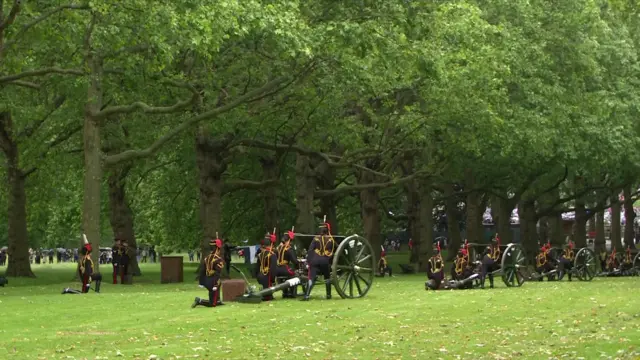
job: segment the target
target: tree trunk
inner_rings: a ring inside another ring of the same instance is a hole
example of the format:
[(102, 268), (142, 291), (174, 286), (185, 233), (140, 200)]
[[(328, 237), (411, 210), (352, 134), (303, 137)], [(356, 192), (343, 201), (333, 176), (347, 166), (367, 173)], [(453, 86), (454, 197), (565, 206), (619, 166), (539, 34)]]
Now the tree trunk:
[(471, 243), (482, 243), (484, 240), (484, 229), (482, 221), (484, 210), (482, 202), (482, 194), (478, 192), (469, 193), (466, 198), (466, 230), (467, 240)]
[[(263, 189), (264, 219), (264, 229), (271, 229), (275, 226), (281, 232), (282, 230), (279, 223), (278, 202), (278, 187), (275, 185), (268, 185)], [(279, 176), (277, 163), (277, 159), (273, 157), (265, 157), (260, 157), (260, 161), (263, 172), (263, 179), (265, 182), (277, 180)]]
[[(336, 196), (330, 195), (328, 196), (322, 196), (320, 199), (320, 206), (321, 214), (327, 216), (327, 221), (331, 224), (332, 234), (340, 234), (339, 226), (337, 216), (337, 201)], [(322, 190), (331, 190), (335, 189), (336, 176), (336, 172), (335, 168), (329, 166), (325, 162), (316, 170), (317, 178), (317, 183)]]
[(575, 225), (574, 237), (573, 239), (575, 243), (577, 248), (581, 248), (586, 247), (587, 243), (586, 241), (587, 237), (587, 222), (588, 220), (584, 201), (581, 199), (577, 199), (575, 206)]
[(407, 218), (407, 225), (410, 241), (413, 241), (414, 246), (410, 251), (409, 263), (413, 264), (418, 263), (420, 256), (418, 248), (415, 244), (416, 242), (420, 242), (421, 235), (420, 230), (421, 225), (420, 212), (420, 198), (421, 194), (418, 190), (419, 185), (417, 180), (412, 181), (405, 187), (407, 199), (407, 206), (406, 210)]
[(4, 112), (0, 114), (0, 147), (5, 155), (6, 162), (8, 198), (8, 262), (5, 276), (12, 277), (35, 277), (30, 267), (26, 204), (27, 200), (26, 195), (25, 183), (26, 179), (22, 171), (19, 166), (19, 150), (16, 143), (13, 141), (12, 128), (12, 120), (10, 112)]
[(521, 243), (525, 251), (527, 258), (530, 263), (533, 263), (535, 256), (538, 252), (538, 242), (536, 230), (536, 216), (535, 203), (532, 201), (521, 201), (519, 204), (519, 211)]
[(633, 208), (633, 203), (631, 186), (626, 186), (624, 189), (624, 203), (623, 203), (625, 215), (625, 221), (624, 240), (625, 248), (628, 246), (635, 249), (635, 245), (634, 241), (635, 239), (634, 222), (636, 217), (635, 212)]
[(448, 231), (447, 235), (449, 243), (448, 248), (447, 262), (455, 258), (458, 250), (461, 244), (461, 236), (459, 220), (458, 201), (457, 195), (456, 195), (452, 185), (444, 185), (444, 194), (446, 198), (445, 203), (445, 210), (447, 218), (447, 225)]
[(621, 205), (619, 201), (617, 194), (616, 196), (611, 197), (611, 204), (612, 202), (611, 211), (611, 230), (610, 234), (611, 248), (615, 248), (618, 252), (622, 251), (621, 234)]
[[(379, 258), (381, 250), (382, 239), (381, 234), (381, 229), (380, 225), (381, 221), (379, 210), (379, 189), (367, 189), (360, 192), (361, 211), (365, 234), (373, 249), (376, 258)], [(370, 172), (362, 171), (357, 182), (361, 184), (375, 183), (375, 177)]]
[[(308, 156), (297, 154), (296, 161), (296, 232), (308, 234), (314, 234), (314, 226), (315, 220), (314, 213), (314, 194), (316, 187), (316, 183), (315, 174), (311, 166), (310, 160)], [(305, 246), (308, 245), (309, 240)]]
[(84, 140), (84, 171), (83, 202), (83, 225), (84, 233), (87, 237), (95, 251), (92, 252), (92, 258), (95, 267), (94, 271), (99, 271), (99, 253), (100, 243), (101, 215), (102, 164), (101, 163), (100, 133), (98, 121), (87, 115), (84, 122), (83, 140)]
[[(137, 244), (134, 229), (134, 215), (130, 207), (126, 194), (126, 180), (132, 165), (122, 165), (124, 166), (115, 167), (111, 172), (108, 179), (110, 214), (110, 222), (112, 229), (115, 238), (126, 241), (131, 249), (137, 250)], [(137, 260), (137, 256), (130, 256), (129, 268), (133, 276), (140, 276), (141, 272)]]
[(549, 217), (550, 236), (550, 241), (553, 247), (561, 247), (565, 240), (565, 234), (562, 216), (561, 214), (556, 214), (558, 215), (553, 215)]
[(413, 239), (414, 252), (418, 253), (418, 271), (423, 272), (427, 272), (428, 261), (432, 254), (432, 248), (434, 239), (433, 234), (434, 221), (433, 216), (434, 200), (432, 196), (432, 188), (430, 184), (426, 183), (422, 183), (419, 187), (419, 226), (419, 237)]
[(507, 244), (513, 242), (513, 235), (510, 221), (512, 212), (515, 206), (511, 200), (506, 199), (499, 197), (494, 197), (494, 201), (492, 203), (492, 215), (502, 244)]
[(604, 222), (605, 215), (604, 211), (600, 211), (595, 214), (596, 226), (596, 235), (594, 243), (594, 251), (598, 254), (601, 252), (606, 250), (605, 229), (605, 220)]
[(103, 72), (100, 60), (89, 54), (87, 59), (91, 72), (90, 82), (87, 93), (87, 100), (84, 111), (83, 136), (84, 169), (83, 190), (82, 223), (83, 230), (95, 251), (92, 252), (92, 258), (95, 267), (94, 271), (99, 271), (99, 257), (101, 222), (101, 208), (102, 172), (100, 119), (96, 119), (94, 115), (102, 109), (102, 99), (103, 91), (101, 81)]
[(196, 161), (198, 169), (199, 183), (199, 209), (200, 219), (203, 231), (200, 243), (200, 248), (203, 260), (208, 254), (210, 249), (208, 244), (210, 239), (214, 239), (217, 233), (221, 237), (222, 203), (223, 181), (222, 176), (226, 170), (226, 163), (224, 157), (226, 145), (216, 141), (209, 136), (206, 132), (201, 129), (196, 137)]
[[(540, 218), (538, 225), (539, 229), (538, 230), (538, 238), (540, 243), (546, 243), (551, 240), (550, 239), (550, 233), (549, 218), (545, 216), (545, 217)], [(535, 242), (538, 243), (538, 241)]]

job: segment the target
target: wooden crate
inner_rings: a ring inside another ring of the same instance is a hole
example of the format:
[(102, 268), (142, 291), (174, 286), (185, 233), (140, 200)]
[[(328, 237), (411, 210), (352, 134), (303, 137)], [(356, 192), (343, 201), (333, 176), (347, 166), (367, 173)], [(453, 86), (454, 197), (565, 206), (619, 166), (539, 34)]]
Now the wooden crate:
[(161, 266), (161, 283), (183, 283), (183, 256), (162, 256), (160, 260)]

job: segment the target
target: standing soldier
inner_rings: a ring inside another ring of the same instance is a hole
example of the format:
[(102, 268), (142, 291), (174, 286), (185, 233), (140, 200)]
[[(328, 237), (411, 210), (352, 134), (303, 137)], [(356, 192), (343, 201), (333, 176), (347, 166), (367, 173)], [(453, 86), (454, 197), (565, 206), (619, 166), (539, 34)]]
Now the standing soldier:
[(223, 246), (222, 242), (216, 234), (216, 239), (211, 239), (209, 243), (211, 252), (204, 260), (204, 264), (202, 264), (199, 276), (199, 280), (200, 286), (207, 289), (209, 298), (206, 300), (196, 297), (191, 307), (194, 308), (199, 305), (207, 307), (214, 307), (225, 304), (219, 301), (219, 293), (221, 280), (221, 275), (224, 268), (224, 261), (221, 255), (221, 251)]
[(121, 284), (125, 284), (125, 277), (127, 274), (130, 260), (128, 243), (126, 241), (122, 241), (121, 252), (119, 262), (119, 271)]
[(575, 245), (569, 239), (569, 243), (565, 247), (563, 252), (560, 257), (559, 262), (559, 271), (558, 280), (562, 280), (566, 272), (568, 276), (568, 280), (572, 282), (572, 274), (573, 262), (575, 257), (573, 249)]
[(310, 245), (307, 255), (308, 282), (305, 294), (302, 300), (308, 301), (313, 287), (316, 281), (316, 277), (318, 272), (324, 277), (326, 292), (326, 298), (331, 299), (331, 290), (330, 266), (333, 256), (335, 245), (335, 241), (331, 234), (330, 225), (326, 220), (326, 215), (323, 222), (320, 226), (320, 234), (314, 237)]
[(391, 278), (392, 276), (392, 270), (388, 263), (386, 259), (386, 253), (384, 249), (382, 249), (381, 252), (380, 259), (378, 263), (378, 270), (380, 277), (384, 277), (387, 272)]
[[(277, 268), (276, 273), (277, 277), (281, 277), (287, 279), (289, 279), (295, 276), (295, 271), (289, 266), (292, 265), (297, 268), (298, 264), (297, 257), (294, 250), (291, 246), (291, 242), (295, 236), (293, 229), (282, 236), (282, 240), (277, 250)], [(296, 294), (297, 286), (294, 286), (283, 290), (283, 298), (295, 298)]]
[(441, 285), (444, 280), (444, 262), (441, 255), (441, 250), (439, 241), (433, 244), (433, 249), (434, 253), (428, 261), (428, 267), (427, 272), (428, 280), (425, 284), (425, 290), (436, 290), (440, 289)]
[(481, 275), (480, 280), (481, 284), (481, 288), (484, 288), (485, 280), (488, 275), (490, 283), (490, 288), (494, 288), (494, 281), (493, 272), (499, 268), (499, 265), (498, 265), (501, 253), (500, 246), (500, 238), (497, 232), (496, 235), (492, 240), (491, 245), (486, 248), (483, 254)]
[(91, 281), (96, 280), (95, 288), (95, 292), (99, 293), (102, 278), (100, 274), (93, 272), (93, 263), (91, 257), (92, 248), (84, 234), (83, 233), (84, 241), (84, 245), (81, 250), (81, 257), (78, 262), (78, 273), (82, 282), (82, 286), (81, 290), (66, 288), (62, 291), (62, 294), (73, 294), (88, 293), (90, 288)]
[(122, 243), (120, 239), (116, 237), (112, 250), (112, 256), (113, 278), (113, 284), (118, 284), (117, 279), (119, 272), (119, 267), (120, 261), (122, 254)]
[[(275, 229), (272, 234), (267, 233), (264, 239), (268, 239), (269, 243), (259, 254), (258, 257), (259, 270), (257, 278), (258, 281), (262, 286), (264, 290), (270, 287), (274, 284), (277, 270), (278, 258), (274, 248), (276, 240)], [(264, 301), (268, 301), (273, 300), (273, 294), (269, 295), (265, 295), (263, 298)]]

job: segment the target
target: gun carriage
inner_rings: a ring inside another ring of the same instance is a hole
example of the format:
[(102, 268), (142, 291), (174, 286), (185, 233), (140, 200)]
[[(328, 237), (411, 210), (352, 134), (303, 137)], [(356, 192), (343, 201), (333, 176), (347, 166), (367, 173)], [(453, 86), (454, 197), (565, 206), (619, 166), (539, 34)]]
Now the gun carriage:
[[(495, 261), (500, 266), (495, 270), (490, 273), (495, 276), (500, 276), (504, 283), (508, 287), (521, 287), (525, 281), (526, 258), (524, 250), (521, 244), (511, 243), (504, 245), (499, 245), (500, 250), (500, 254)], [(484, 249), (490, 244), (468, 243), (469, 255), (471, 261), (481, 262)]]
[[(356, 234), (347, 236), (332, 235), (337, 245), (333, 255), (331, 267), (331, 283), (342, 299), (350, 299), (364, 297), (372, 287), (376, 264), (372, 246), (365, 238)], [(239, 302), (250, 303), (260, 303), (263, 297), (295, 286), (306, 286), (308, 279), (305, 255), (306, 251), (304, 244), (310, 243), (316, 235), (295, 233), (294, 248), (299, 258), (299, 266), (295, 269), (296, 275), (289, 279), (280, 281), (277, 285), (257, 291), (254, 286), (248, 286), (248, 292), (234, 300)], [(233, 268), (242, 273), (238, 268)], [(248, 280), (243, 276), (249, 285)]]
[[(566, 270), (566, 272), (576, 276), (581, 281), (591, 281), (597, 273), (597, 261), (595, 253), (589, 248), (585, 247), (578, 250), (575, 254), (573, 261), (573, 268)], [(551, 247), (549, 250), (549, 255), (551, 259), (555, 264), (555, 268), (550, 272), (541, 274), (536, 276), (546, 276), (552, 273), (558, 273), (559, 271), (558, 266), (560, 262), (560, 258), (563, 253), (563, 249), (556, 247)]]
[(596, 275), (598, 276), (640, 276), (640, 250), (627, 248), (624, 252), (620, 253), (614, 248), (610, 254), (607, 254), (604, 264), (601, 264), (601, 272)]

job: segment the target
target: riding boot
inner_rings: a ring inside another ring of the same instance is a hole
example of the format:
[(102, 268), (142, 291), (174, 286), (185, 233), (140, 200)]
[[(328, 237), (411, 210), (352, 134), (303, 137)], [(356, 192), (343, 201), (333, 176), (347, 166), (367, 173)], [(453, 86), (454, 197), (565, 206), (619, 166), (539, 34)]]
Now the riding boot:
[(494, 288), (494, 279), (493, 275), (489, 275), (490, 288)]
[(560, 281), (564, 278), (565, 272), (563, 271), (559, 271), (558, 274), (558, 281)]
[(332, 293), (331, 295), (332, 289), (332, 285), (330, 281), (326, 281), (326, 299), (331, 299), (332, 297)]
[(191, 307), (194, 308), (199, 305), (201, 305), (200, 303), (201, 299), (199, 297), (195, 297), (195, 299)]
[(310, 280), (309, 279), (307, 286), (306, 291), (303, 297), (302, 301), (307, 301), (309, 300), (311, 291), (314, 285), (314, 281)]
[(570, 271), (568, 274), (568, 281), (571, 282), (572, 280), (572, 275)]
[(485, 285), (485, 281), (486, 277), (484, 276), (483, 275), (480, 279), (480, 288), (482, 289), (486, 288), (483, 286)]
[(95, 291), (96, 293), (100, 293), (101, 280), (96, 280), (95, 283)]

